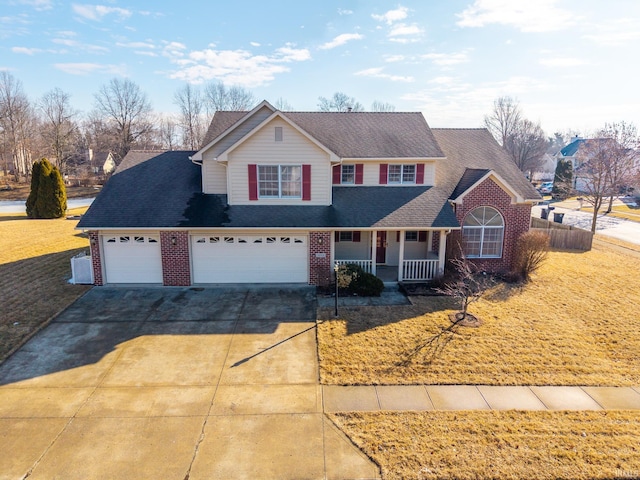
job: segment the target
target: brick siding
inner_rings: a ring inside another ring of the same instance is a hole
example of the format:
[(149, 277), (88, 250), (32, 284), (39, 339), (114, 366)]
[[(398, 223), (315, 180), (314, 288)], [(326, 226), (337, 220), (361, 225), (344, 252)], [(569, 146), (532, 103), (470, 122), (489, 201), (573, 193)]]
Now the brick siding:
[[(511, 204), (511, 197), (489, 177), (463, 198), (463, 203), (456, 206), (456, 217), (462, 226), (464, 218), (471, 210), (481, 206), (493, 207), (502, 214), (505, 224), (503, 242), (503, 250), (501, 258), (488, 259), (472, 258), (471, 262), (481, 269), (492, 272), (506, 272), (511, 269), (514, 258), (516, 242), (519, 236), (529, 230), (531, 211), (531, 204)], [(459, 247), (462, 243), (461, 231), (453, 231), (447, 239), (447, 258), (458, 256)]]
[(88, 232), (90, 243), (90, 249), (94, 280), (94, 285), (101, 286), (103, 285), (102, 270), (101, 254), (100, 237), (98, 231), (90, 231)]
[[(161, 231), (160, 236), (163, 274), (163, 284), (166, 286), (187, 286), (191, 285), (191, 278), (189, 248), (189, 234), (185, 231)], [(175, 241), (175, 246), (172, 242)]]
[[(331, 246), (332, 232), (310, 232), (309, 237), (309, 284), (317, 286), (325, 286), (331, 283), (332, 268), (331, 261)], [(320, 253), (320, 256), (315, 255)]]

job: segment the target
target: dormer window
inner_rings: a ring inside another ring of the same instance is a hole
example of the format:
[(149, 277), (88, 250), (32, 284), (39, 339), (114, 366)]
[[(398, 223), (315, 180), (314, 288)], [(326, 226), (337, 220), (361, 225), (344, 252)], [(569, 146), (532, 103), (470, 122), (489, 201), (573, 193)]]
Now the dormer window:
[(398, 165), (390, 164), (388, 167), (388, 184), (412, 184), (416, 183), (416, 166), (412, 164), (413, 165)]

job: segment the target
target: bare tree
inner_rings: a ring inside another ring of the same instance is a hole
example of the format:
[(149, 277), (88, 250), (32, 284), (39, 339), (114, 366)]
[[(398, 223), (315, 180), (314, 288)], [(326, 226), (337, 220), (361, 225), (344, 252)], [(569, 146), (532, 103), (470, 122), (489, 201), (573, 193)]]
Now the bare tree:
[(329, 99), (323, 97), (319, 97), (318, 107), (320, 111), (327, 112), (359, 112), (364, 111), (364, 107), (354, 97), (350, 97), (342, 92), (337, 92)]
[(172, 116), (162, 116), (159, 121), (158, 131), (161, 148), (167, 150), (175, 150), (178, 146), (178, 130), (177, 123)]
[(621, 122), (606, 124), (599, 136), (612, 139), (613, 141), (610, 145), (608, 173), (611, 191), (609, 199), (609, 203), (606, 213), (612, 212), (613, 202), (616, 195), (634, 183), (638, 175), (638, 171), (636, 165), (639, 155), (637, 150), (639, 142), (637, 128), (633, 123)]
[(539, 123), (536, 124), (527, 119), (521, 119), (515, 126), (512, 133), (507, 138), (503, 147), (509, 154), (518, 167), (522, 172), (528, 174), (531, 179), (533, 174), (541, 168), (543, 163), (543, 159), (548, 147), (548, 141)]
[(31, 142), (34, 134), (35, 118), (29, 101), (23, 90), (22, 83), (7, 71), (1, 71), (0, 76), (0, 130), (2, 141), (5, 173), (8, 173), (10, 161), (17, 181), (22, 176), (28, 176), (30, 172), (31, 160)]
[(95, 95), (96, 110), (108, 120), (112, 127), (117, 139), (117, 144), (114, 149), (119, 158), (123, 158), (138, 138), (148, 133), (152, 128), (150, 117), (152, 109), (149, 101), (138, 85), (127, 79), (122, 80), (114, 78), (107, 84), (102, 86)]
[(485, 116), (484, 121), (485, 126), (489, 130), (500, 145), (504, 147), (509, 137), (513, 135), (517, 124), (520, 122), (522, 116), (520, 107), (517, 101), (507, 95), (496, 99), (493, 105), (493, 109), (490, 115)]
[(38, 103), (39, 109), (41, 110), (43, 118), (43, 126), (41, 133), (46, 143), (49, 155), (63, 175), (66, 174), (66, 161), (73, 151), (73, 144), (77, 130), (77, 126), (74, 120), (77, 113), (71, 106), (70, 101), (70, 95), (58, 88), (54, 89), (44, 94)]
[(283, 97), (279, 97), (274, 104), (274, 105), (278, 110), (283, 111), (293, 111), (294, 109), (292, 105), (286, 101)]
[(174, 104), (178, 106), (179, 111), (178, 123), (182, 132), (182, 144), (184, 148), (195, 150), (199, 148), (205, 133), (205, 120), (203, 117), (204, 104), (200, 90), (187, 83), (174, 94)]
[(214, 82), (205, 86), (204, 93), (204, 100), (208, 118), (211, 118), (216, 111), (242, 111), (251, 109), (256, 104), (256, 100), (252, 92), (242, 87), (236, 86), (227, 87), (221, 82)]
[(490, 115), (485, 116), (484, 123), (486, 127), (509, 155), (523, 173), (529, 174), (529, 178), (543, 165), (543, 157), (549, 145), (548, 141), (539, 123), (535, 123), (523, 117), (518, 101), (506, 96), (494, 100), (493, 109)]
[(396, 109), (394, 105), (386, 102), (382, 102), (377, 100), (374, 100), (371, 106), (371, 111), (376, 112), (395, 112)]

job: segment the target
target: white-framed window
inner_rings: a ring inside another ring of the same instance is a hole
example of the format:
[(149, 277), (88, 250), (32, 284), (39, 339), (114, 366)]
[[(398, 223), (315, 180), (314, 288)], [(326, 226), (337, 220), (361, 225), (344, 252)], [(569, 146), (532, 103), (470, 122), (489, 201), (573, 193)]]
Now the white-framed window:
[(355, 165), (347, 165), (343, 164), (341, 167), (341, 184), (355, 184)]
[(258, 165), (258, 192), (260, 198), (302, 198), (302, 167), (299, 165)]
[(352, 242), (353, 240), (353, 231), (340, 231), (339, 234), (339, 241), (342, 242)]
[(408, 242), (417, 242), (418, 240), (418, 232), (416, 231), (406, 231), (405, 234), (405, 241)]
[(504, 231), (504, 221), (502, 216), (495, 208), (484, 206), (475, 209), (468, 213), (464, 218), (462, 232), (463, 248), (466, 256), (472, 258), (500, 258), (502, 255), (502, 251)]
[(388, 184), (415, 184), (416, 180), (416, 165), (412, 164), (406, 165), (408, 164), (399, 165), (401, 164), (390, 164), (388, 167)]

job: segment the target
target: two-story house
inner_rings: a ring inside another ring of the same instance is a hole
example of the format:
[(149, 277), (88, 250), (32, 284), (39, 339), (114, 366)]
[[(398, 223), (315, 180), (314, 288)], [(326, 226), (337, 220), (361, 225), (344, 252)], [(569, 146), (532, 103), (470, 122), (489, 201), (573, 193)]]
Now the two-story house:
[(172, 151), (162, 153), (130, 152), (77, 226), (89, 231), (95, 284), (141, 283), (171, 285), (234, 283), (305, 283), (320, 285), (330, 282), (334, 262), (356, 263), (375, 275), (384, 269), (399, 281), (430, 280), (444, 271), (446, 258), (460, 246), (469, 258), (486, 270), (508, 271), (517, 237), (529, 229), (531, 206), (541, 197), (485, 129), (430, 129), (421, 113), (379, 113), (281, 112), (265, 101), (249, 112), (216, 112), (202, 147), (198, 152)]

